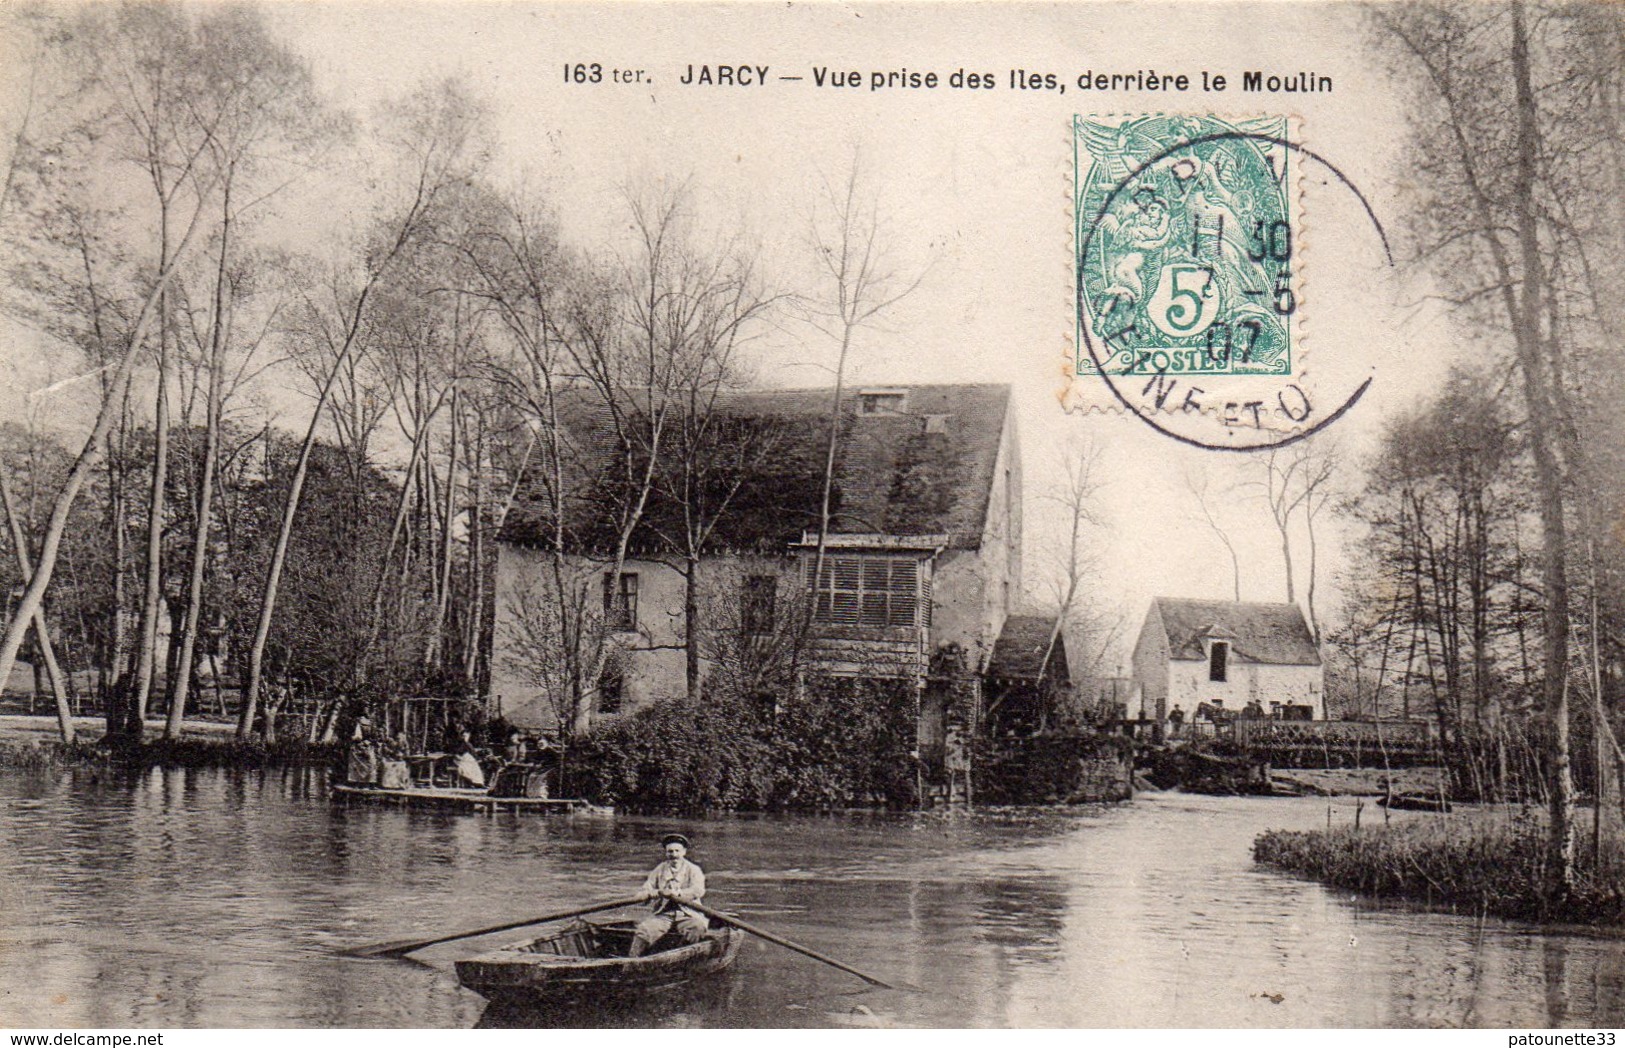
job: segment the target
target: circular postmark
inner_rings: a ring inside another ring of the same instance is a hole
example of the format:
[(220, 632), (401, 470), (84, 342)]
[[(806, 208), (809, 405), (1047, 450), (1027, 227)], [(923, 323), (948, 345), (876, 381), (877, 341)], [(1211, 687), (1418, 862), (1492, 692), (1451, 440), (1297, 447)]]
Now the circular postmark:
[[(1107, 123), (1079, 117), (1075, 124), (1076, 378), (1095, 377), (1109, 394), (1106, 409), (1126, 408), (1155, 430), (1184, 443), (1215, 450), (1244, 451), (1283, 446), (1309, 437), (1344, 416), (1368, 391), (1373, 376), (1358, 364), (1361, 354), (1328, 351), (1373, 335), (1361, 298), (1372, 293), (1372, 271), (1394, 268), (1386, 234), (1362, 192), (1334, 164), (1287, 136), (1285, 117), (1230, 123), (1213, 118), (1160, 115)], [(1305, 210), (1314, 210), (1320, 239), (1311, 296), (1304, 266)], [(1335, 336), (1319, 333), (1313, 368), (1304, 342), (1305, 306), (1310, 300)]]

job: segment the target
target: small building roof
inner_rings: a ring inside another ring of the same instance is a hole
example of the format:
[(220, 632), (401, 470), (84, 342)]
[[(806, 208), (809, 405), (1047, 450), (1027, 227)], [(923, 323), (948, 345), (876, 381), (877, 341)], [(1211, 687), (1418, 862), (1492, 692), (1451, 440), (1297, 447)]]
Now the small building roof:
[[(1036, 680), (1045, 675), (1058, 684), (1071, 683), (1063, 636), (1055, 634), (1056, 616), (1021, 614), (1008, 616), (994, 647), (987, 669), (987, 677), (1015, 680)], [(1048, 672), (1044, 672), (1046, 651), (1048, 654)], [(1053, 635), (1054, 639), (1053, 651), (1049, 646)]]
[(1264, 664), (1317, 666), (1321, 664), (1320, 655), (1301, 609), (1295, 604), (1195, 600), (1160, 597), (1153, 599), (1152, 615), (1159, 615), (1168, 638), (1171, 659), (1197, 662), (1207, 658), (1203, 639), (1222, 639), (1231, 644), (1232, 653), (1246, 660)]

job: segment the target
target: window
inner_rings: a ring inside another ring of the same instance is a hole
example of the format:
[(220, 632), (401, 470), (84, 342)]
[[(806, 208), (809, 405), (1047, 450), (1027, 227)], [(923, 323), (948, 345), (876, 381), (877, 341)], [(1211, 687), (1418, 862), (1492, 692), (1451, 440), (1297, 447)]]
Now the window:
[(741, 596), (741, 630), (748, 634), (763, 634), (771, 632), (774, 622), (776, 606), (777, 578), (771, 575), (750, 575), (743, 580)]
[(1227, 682), (1227, 676), (1229, 643), (1221, 641), (1213, 641), (1209, 653), (1209, 678), (1211, 682)]
[(900, 412), (903, 404), (903, 394), (887, 392), (864, 392), (859, 394), (860, 413), (864, 415), (871, 415)]
[(913, 558), (872, 556), (837, 556), (827, 558), (823, 578), (818, 581), (814, 619), (821, 623), (879, 627), (916, 625), (919, 602), (919, 563)]
[(597, 713), (606, 714), (618, 713), (622, 707), (624, 699), (624, 672), (618, 660), (611, 657), (605, 664), (599, 680), (595, 709)]
[(626, 631), (636, 630), (637, 626), (638, 575), (634, 573), (621, 573), (617, 584), (614, 573), (606, 573), (603, 578), (603, 596), (605, 625), (608, 629)]

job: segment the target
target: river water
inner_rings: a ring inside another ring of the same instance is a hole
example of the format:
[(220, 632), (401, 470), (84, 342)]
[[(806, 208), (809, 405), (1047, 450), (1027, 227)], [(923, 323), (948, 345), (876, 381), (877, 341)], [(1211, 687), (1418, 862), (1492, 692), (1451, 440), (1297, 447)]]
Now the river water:
[[(1493, 920), (1379, 907), (1253, 865), (1249, 845), (1259, 830), (1326, 825), (1328, 801), (1148, 795), (1118, 807), (944, 815), (726, 818), (692, 821), (593, 816), (483, 816), (332, 805), (318, 769), (161, 771), (123, 779), (78, 768), (51, 775), (0, 773), (0, 1027), (76, 1027), (866, 1026), (1291, 1027), (1617, 1027), (1625, 1025), (1625, 939), (1584, 932), (1553, 933)], [(629, 894), (659, 857), (658, 834), (676, 827), (690, 833), (712, 887), (707, 902), (890, 981), (908, 981), (924, 992), (879, 991), (828, 967), (750, 938), (731, 971), (693, 987), (612, 1005), (588, 1003), (546, 1014), (487, 1012), (483, 999), (457, 986), (451, 962), (514, 934), (429, 948), (412, 961), (348, 958), (345, 946), (449, 933)], [(1353, 801), (1335, 801), (1329, 818), (1351, 820)]]

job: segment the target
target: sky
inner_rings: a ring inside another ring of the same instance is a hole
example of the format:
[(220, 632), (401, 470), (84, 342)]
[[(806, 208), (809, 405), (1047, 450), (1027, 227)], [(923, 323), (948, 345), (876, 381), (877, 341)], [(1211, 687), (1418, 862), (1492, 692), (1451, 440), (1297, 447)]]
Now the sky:
[[(1115, 403), (1095, 378), (1060, 407), (1073, 347), (1072, 116), (1182, 112), (1233, 118), (1288, 115), (1293, 139), (1328, 160), (1365, 198), (1397, 254), (1402, 242), (1406, 99), (1371, 49), (1358, 7), (1331, 3), (1066, 5), (767, 3), (720, 5), (459, 2), (417, 3), (310, 0), (268, 6), (273, 27), (312, 63), (321, 92), (362, 112), (431, 78), (462, 76), (493, 109), (500, 142), (499, 177), (547, 196), (572, 242), (613, 250), (625, 235), (626, 187), (688, 181), (707, 226), (742, 229), (759, 245), (762, 268), (787, 289), (810, 293), (807, 221), (822, 180), (843, 178), (855, 152), (885, 222), (884, 245), (898, 273), (920, 276), (918, 288), (857, 337), (848, 376), (854, 383), (1009, 382), (1019, 411), (1028, 522), (1027, 590), (1042, 593), (1058, 530), (1050, 501), (1067, 444), (1088, 440), (1100, 453), (1099, 524), (1090, 539), (1100, 572), (1089, 605), (1123, 615), (1129, 644), (1152, 596), (1230, 597), (1230, 561), (1191, 501), (1187, 477), (1207, 483), (1216, 516), (1241, 551), (1243, 599), (1284, 600), (1279, 544), (1264, 506), (1245, 486), (1262, 473), (1261, 456), (1193, 448), (1157, 432)], [(1423, 398), (1460, 351), (1403, 263), (1389, 267), (1355, 198), (1323, 170), (1306, 163), (1298, 185), (1303, 244), (1302, 380), (1337, 401), (1368, 377), (1369, 392), (1326, 432), (1354, 458), (1369, 451), (1384, 421)], [(754, 342), (758, 383), (768, 386), (828, 385), (836, 345), (804, 325), (784, 321)], [(286, 235), (314, 240), (363, 218), (368, 201), (350, 186), (288, 210)], [(1078, 90), (1080, 73), (1183, 73), (1198, 83), (1203, 71), (1228, 77), (1228, 91)], [(0, 395), (10, 399), (59, 378), (24, 335), (11, 338)], [(1243, 71), (1329, 75), (1333, 90), (1309, 94), (1241, 93)], [(1331, 590), (1357, 536), (1344, 523), (1323, 519), (1321, 589)], [(765, 84), (684, 86), (684, 75), (722, 66), (768, 67)], [(938, 87), (869, 89), (871, 74), (936, 72)], [(1054, 74), (1058, 89), (1012, 90), (1011, 70)], [(817, 69), (860, 72), (858, 88), (818, 87)], [(954, 72), (991, 74), (992, 91), (947, 86)], [(602, 83), (569, 83), (573, 63), (601, 64)]]

